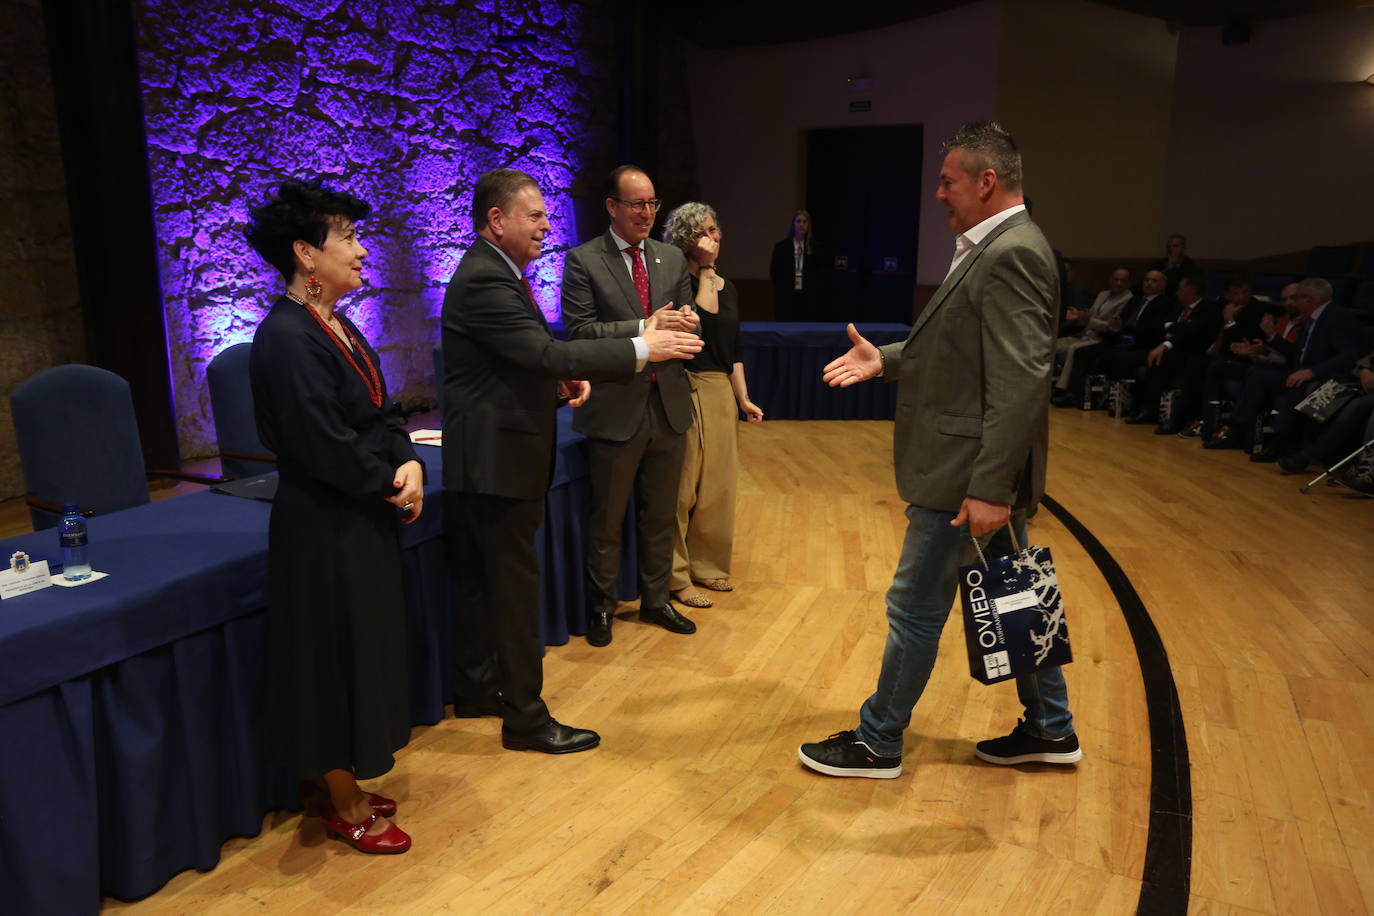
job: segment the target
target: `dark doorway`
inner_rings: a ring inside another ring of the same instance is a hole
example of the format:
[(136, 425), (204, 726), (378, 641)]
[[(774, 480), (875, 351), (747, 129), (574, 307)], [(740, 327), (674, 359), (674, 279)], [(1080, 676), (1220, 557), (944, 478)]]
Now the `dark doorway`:
[(813, 220), (815, 236), (829, 259), (830, 298), (818, 317), (831, 321), (911, 322), (921, 194), (923, 128), (919, 124), (848, 128), (810, 129), (806, 135), (806, 197)]

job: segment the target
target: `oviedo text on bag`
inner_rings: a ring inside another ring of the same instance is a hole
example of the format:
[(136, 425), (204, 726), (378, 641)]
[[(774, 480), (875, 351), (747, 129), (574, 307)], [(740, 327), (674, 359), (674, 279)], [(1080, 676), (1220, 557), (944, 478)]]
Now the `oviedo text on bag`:
[(1058, 582), (1050, 551), (1047, 547), (1029, 546), (1011, 555), (965, 566), (959, 569), (960, 591), (971, 676), (987, 685), (1072, 661), (1068, 630)]

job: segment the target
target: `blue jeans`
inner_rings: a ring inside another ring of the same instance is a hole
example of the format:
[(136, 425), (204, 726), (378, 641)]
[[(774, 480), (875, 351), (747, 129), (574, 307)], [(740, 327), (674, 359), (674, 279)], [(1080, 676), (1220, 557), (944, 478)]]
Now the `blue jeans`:
[[(880, 756), (895, 756), (901, 754), (903, 732), (909, 724), (913, 708), (923, 692), (936, 658), (940, 636), (957, 592), (958, 566), (972, 561), (973, 552), (967, 528), (950, 526), (954, 513), (907, 506), (908, 526), (894, 581), (886, 596), (889, 630), (876, 690), (862, 706), (857, 736)], [(1058, 738), (1074, 733), (1062, 668), (1054, 667), (1017, 679), (1018, 696), (1025, 709), (1025, 729), (1039, 738)], [(1011, 538), (1005, 527), (990, 535), (983, 548), (989, 557), (1012, 554)], [(1025, 514), (1017, 511), (1012, 518), (1020, 545), (1027, 544)]]

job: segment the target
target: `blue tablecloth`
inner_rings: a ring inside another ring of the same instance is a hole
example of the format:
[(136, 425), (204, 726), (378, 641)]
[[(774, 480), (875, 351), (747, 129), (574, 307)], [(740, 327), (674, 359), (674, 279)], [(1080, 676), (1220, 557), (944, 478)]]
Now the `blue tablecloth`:
[[(897, 386), (875, 380), (846, 388), (829, 388), (820, 380), (823, 367), (851, 347), (844, 324), (818, 323), (744, 322), (741, 327), (740, 359), (744, 364), (751, 399), (763, 409), (767, 419), (894, 419)], [(877, 346), (905, 339), (911, 330), (908, 324), (857, 324), (858, 332)]]
[[(201, 492), (89, 520), (92, 565), (110, 577), (73, 589), (56, 587), (0, 603), (0, 885), (6, 912), (72, 914), (96, 911), (102, 894), (131, 900), (151, 893), (184, 868), (212, 869), (226, 838), (258, 834), (265, 811), (299, 806), (294, 782), (266, 761), (262, 743), (265, 703), (265, 584), (269, 504)], [(417, 725), (440, 720), (451, 677), (450, 613), (455, 574), (444, 553), (440, 450), (420, 446), (429, 481), (424, 515), (402, 534), (411, 638), (412, 714)], [(570, 430), (567, 410), (560, 412), (559, 456), (537, 545), (544, 568), (540, 613), (546, 642), (559, 645), (585, 629), (582, 531), (590, 508), (584, 441)], [(45, 531), (3, 542), (3, 557), (22, 548), (35, 559), (58, 560), (55, 532)], [(634, 597), (634, 538), (625, 538), (621, 598)]]

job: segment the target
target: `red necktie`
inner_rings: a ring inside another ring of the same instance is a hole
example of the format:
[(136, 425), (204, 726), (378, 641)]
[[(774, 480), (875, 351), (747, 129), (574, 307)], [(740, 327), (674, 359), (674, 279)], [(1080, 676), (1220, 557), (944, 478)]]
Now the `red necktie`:
[(635, 287), (643, 313), (647, 319), (650, 315), (650, 291), (646, 268), (643, 261), (641, 248), (636, 247), (628, 247), (624, 250), (630, 254), (632, 263), (631, 272), (632, 281)]
[(520, 278), (523, 287), (527, 295), (532, 303), (535, 303), (535, 301), (531, 286), (527, 278), (522, 274)]

